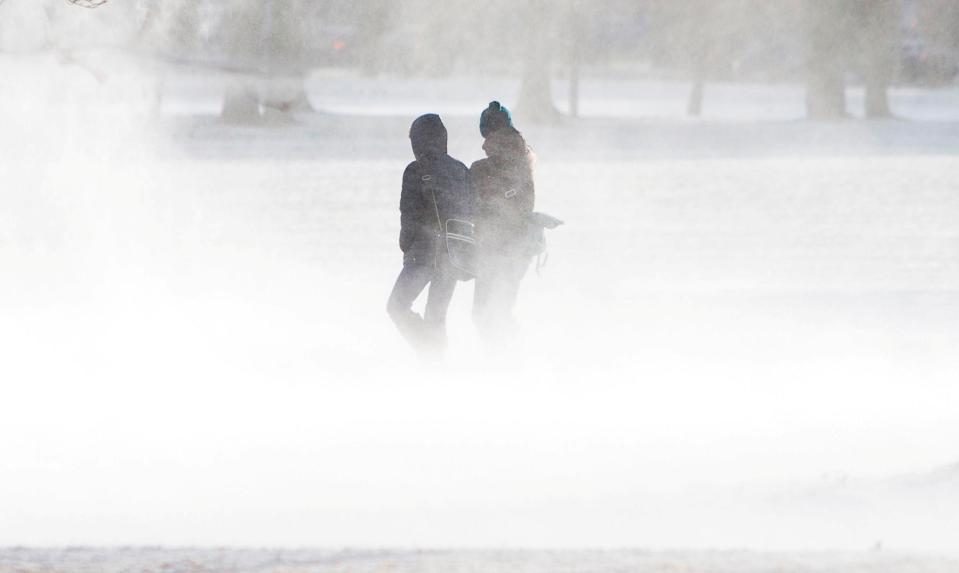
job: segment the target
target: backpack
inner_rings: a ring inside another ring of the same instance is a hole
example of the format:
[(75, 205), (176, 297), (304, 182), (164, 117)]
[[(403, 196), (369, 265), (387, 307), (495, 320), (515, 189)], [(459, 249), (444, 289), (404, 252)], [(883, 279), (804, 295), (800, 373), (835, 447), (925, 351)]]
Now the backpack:
[(563, 221), (545, 213), (535, 211), (529, 214), (527, 225), (527, 232), (525, 238), (524, 252), (529, 256), (537, 258), (537, 272), (545, 265), (548, 258), (547, 245), (545, 234), (545, 229), (554, 229), (563, 224)]

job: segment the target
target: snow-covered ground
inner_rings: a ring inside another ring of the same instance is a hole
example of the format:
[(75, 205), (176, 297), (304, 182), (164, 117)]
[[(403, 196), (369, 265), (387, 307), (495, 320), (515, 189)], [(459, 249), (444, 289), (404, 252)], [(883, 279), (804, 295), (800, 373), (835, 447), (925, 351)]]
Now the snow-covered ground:
[[(511, 570), (689, 569), (710, 571), (789, 570), (901, 571), (896, 551), (954, 553), (959, 525), (959, 387), (959, 111), (959, 90), (895, 90), (891, 106), (905, 120), (812, 124), (802, 121), (798, 87), (724, 86), (707, 91), (705, 119), (691, 122), (660, 106), (681, 106), (685, 86), (647, 82), (584, 83), (583, 118), (547, 128), (519, 124), (538, 154), (538, 207), (568, 221), (551, 235), (550, 263), (525, 281), (518, 312), (523, 337), (508, 359), (495, 359), (481, 348), (468, 318), (472, 284), (461, 283), (450, 313), (451, 350), (443, 367), (425, 367), (405, 349), (385, 315), (385, 300), (400, 265), (396, 243), (399, 176), (410, 157), (405, 130), (415, 113), (444, 112), (454, 155), (469, 163), (482, 155), (474, 114), (493, 96), (509, 103), (516, 85), (505, 81), (456, 80), (380, 84), (346, 75), (314, 76), (309, 85), (319, 113), (291, 125), (229, 126), (207, 114), (221, 84), (188, 74), (165, 79), (160, 116), (152, 115), (158, 83), (129, 62), (101, 82), (76, 64), (6, 58), (4, 86), (0, 206), (0, 381), (0, 545), (175, 545), (369, 547), (614, 547), (809, 550), (886, 548), (875, 554), (482, 553), (476, 560)], [(310, 570), (488, 570), (466, 554), (383, 554), (343, 564), (332, 554), (307, 553), (268, 567)], [(79, 570), (86, 554), (3, 550), (0, 568)], [(213, 560), (212, 570), (232, 569), (211, 552), (145, 555), (151, 563)], [(956, 564), (924, 558), (916, 570), (945, 571)], [(254, 552), (239, 570), (254, 569), (272, 554)]]
[(875, 551), (868, 553), (818, 552), (792, 553), (761, 553), (745, 551), (655, 552), (639, 550), (584, 550), (572, 551), (514, 550), (430, 550), (408, 551), (369, 550), (327, 550), (150, 548), (129, 547), (109, 550), (88, 548), (40, 549), (17, 548), (0, 550), (0, 572), (39, 573), (66, 571), (73, 573), (127, 573), (153, 571), (168, 573), (246, 572), (269, 573), (459, 573), (474, 572), (571, 573), (621, 571), (660, 573), (687, 571), (716, 573), (817, 572), (868, 573), (899, 573), (904, 571), (930, 573), (952, 573), (959, 563), (954, 560)]

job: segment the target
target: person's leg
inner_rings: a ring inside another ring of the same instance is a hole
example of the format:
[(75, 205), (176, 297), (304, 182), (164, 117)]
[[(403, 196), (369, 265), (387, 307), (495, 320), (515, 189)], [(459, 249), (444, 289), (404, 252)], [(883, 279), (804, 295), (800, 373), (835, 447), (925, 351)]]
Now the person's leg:
[(424, 320), (420, 315), (412, 311), (412, 306), (415, 300), (430, 281), (432, 270), (430, 266), (409, 264), (404, 266), (397, 278), (387, 304), (387, 312), (405, 339), (413, 346), (417, 348), (422, 345), (424, 333)]
[(474, 292), (472, 314), (474, 323), (480, 332), (485, 335), (488, 331), (492, 320), (491, 314), (493, 310), (496, 287), (498, 280), (498, 270), (494, 257), (487, 255), (480, 259), (477, 268), (477, 273), (474, 280)]
[(482, 277), (477, 276), (476, 293), (474, 297), (474, 321), (478, 329), (487, 342), (495, 346), (507, 345), (515, 330), (513, 312), (518, 294), (519, 287), (531, 260), (525, 257), (514, 257), (501, 256), (492, 258)]
[(520, 285), (530, 265), (531, 261), (528, 257), (523, 256), (519, 256), (509, 260), (505, 267), (502, 279), (500, 297), (499, 303), (503, 314), (511, 320), (518, 295)]
[(437, 350), (445, 349), (446, 337), (446, 321), (447, 311), (453, 295), (457, 281), (451, 269), (437, 266), (430, 282), (427, 302), (424, 314), (424, 325), (430, 340)]

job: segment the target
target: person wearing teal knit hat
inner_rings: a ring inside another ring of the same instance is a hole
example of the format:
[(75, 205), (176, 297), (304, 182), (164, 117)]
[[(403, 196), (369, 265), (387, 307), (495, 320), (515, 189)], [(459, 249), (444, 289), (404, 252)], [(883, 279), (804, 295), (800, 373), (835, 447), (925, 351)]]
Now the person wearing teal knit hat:
[(505, 127), (513, 128), (511, 112), (497, 101), (492, 101), (486, 109), (481, 113), (480, 122), (480, 130), (481, 134), (484, 139), (494, 132)]
[(477, 267), (473, 306), (473, 318), (483, 337), (497, 345), (508, 340), (513, 320), (512, 314), (521, 282), (532, 260), (527, 241), (529, 225), (528, 221), (534, 206), (535, 195), (531, 153), (521, 133), (514, 128), (510, 111), (495, 100), (481, 114), (479, 127), (484, 140), (483, 149), (488, 157), (472, 163), (468, 177), (470, 193), (474, 203), (474, 221), (476, 225)]

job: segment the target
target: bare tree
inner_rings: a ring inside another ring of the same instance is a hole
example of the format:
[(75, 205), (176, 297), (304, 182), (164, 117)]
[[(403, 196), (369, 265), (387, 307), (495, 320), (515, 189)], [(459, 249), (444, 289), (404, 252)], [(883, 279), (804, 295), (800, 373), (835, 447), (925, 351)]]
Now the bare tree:
[(79, 6), (87, 8), (95, 8), (104, 4), (109, 0), (66, 0), (70, 3)]

